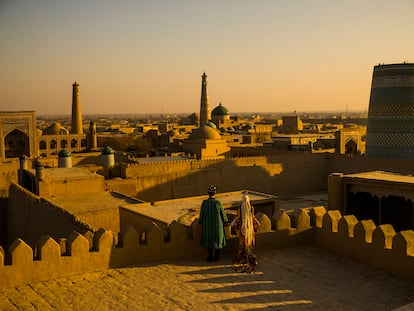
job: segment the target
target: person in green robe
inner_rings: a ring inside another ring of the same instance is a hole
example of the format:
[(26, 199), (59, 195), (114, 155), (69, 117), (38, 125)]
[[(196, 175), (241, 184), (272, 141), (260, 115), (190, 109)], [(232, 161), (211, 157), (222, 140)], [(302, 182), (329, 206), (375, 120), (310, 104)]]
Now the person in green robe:
[(223, 207), (221, 201), (215, 198), (216, 190), (217, 190), (215, 186), (210, 186), (208, 190), (209, 198), (202, 202), (198, 223), (202, 225), (201, 245), (208, 249), (208, 254), (207, 261), (218, 261), (220, 256), (220, 251), (226, 244), (226, 238), (224, 228), (224, 224), (228, 222), (228, 219)]

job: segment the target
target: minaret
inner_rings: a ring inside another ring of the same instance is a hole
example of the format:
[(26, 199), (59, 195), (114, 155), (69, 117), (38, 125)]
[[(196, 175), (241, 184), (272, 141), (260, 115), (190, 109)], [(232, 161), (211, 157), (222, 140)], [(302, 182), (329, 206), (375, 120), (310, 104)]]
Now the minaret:
[(202, 86), (201, 93), (200, 114), (200, 127), (206, 125), (210, 118), (211, 120), (209, 99), (207, 93), (207, 76), (204, 72), (202, 76)]
[(92, 150), (97, 149), (97, 141), (96, 126), (94, 122), (92, 121), (90, 122), (89, 131), (88, 141), (89, 145), (89, 150)]
[(83, 134), (83, 126), (81, 110), (81, 106), (79, 96), (79, 85), (75, 81), (73, 85), (72, 107), (72, 114), (71, 131), (69, 131), (73, 134)]
[(366, 140), (366, 156), (374, 158), (403, 159), (414, 159), (414, 63), (398, 63), (396, 64), (380, 64), (374, 67), (372, 81), (367, 123)]

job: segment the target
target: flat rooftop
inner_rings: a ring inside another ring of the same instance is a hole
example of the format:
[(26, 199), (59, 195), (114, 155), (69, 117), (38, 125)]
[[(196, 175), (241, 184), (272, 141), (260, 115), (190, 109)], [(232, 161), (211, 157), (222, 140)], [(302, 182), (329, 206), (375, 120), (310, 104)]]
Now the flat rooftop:
[(321, 192), (319, 193), (306, 194), (300, 195), (296, 195), (292, 197), (283, 199), (283, 197), (280, 201), (280, 209), (287, 212), (302, 208), (308, 208), (318, 206), (324, 206), (326, 209), (328, 205), (328, 192)]
[(371, 181), (379, 181), (396, 183), (413, 184), (414, 184), (414, 176), (408, 175), (401, 175), (396, 173), (381, 171), (369, 171), (371, 172), (367, 172), (352, 174), (348, 174), (343, 176), (344, 178), (351, 179)]
[[(169, 224), (175, 220), (186, 225), (190, 225), (196, 216), (197, 218), (200, 211), (200, 207), (203, 200), (208, 198), (208, 194), (203, 196), (197, 196), (178, 199), (141, 203), (143, 204), (125, 205), (122, 207), (136, 213), (144, 215), (165, 223)], [(225, 209), (237, 208), (241, 204), (242, 194), (242, 190), (240, 191), (222, 193), (218, 193), (215, 197), (221, 201)], [(275, 202), (278, 197), (271, 195), (257, 192), (247, 191), (251, 202), (253, 206), (260, 203)]]
[[(44, 168), (44, 173), (45, 179), (60, 181), (61, 180), (86, 179), (105, 179), (102, 175), (95, 174), (84, 169), (73, 167), (69, 168)], [(36, 173), (35, 169), (28, 169), (34, 176)]]
[(63, 196), (59, 196), (47, 199), (50, 201), (65, 209), (71, 213), (76, 214), (95, 211), (99, 211), (109, 209), (119, 208), (121, 205), (138, 203), (142, 201), (136, 199), (113, 192), (109, 192), (98, 192), (90, 194), (76, 194), (72, 195), (68, 194)]
[(188, 160), (193, 160), (195, 159), (190, 157), (184, 156), (158, 156), (156, 157), (150, 157), (146, 158), (146, 157), (135, 158), (135, 160), (139, 163), (147, 163), (162, 162), (166, 162)]

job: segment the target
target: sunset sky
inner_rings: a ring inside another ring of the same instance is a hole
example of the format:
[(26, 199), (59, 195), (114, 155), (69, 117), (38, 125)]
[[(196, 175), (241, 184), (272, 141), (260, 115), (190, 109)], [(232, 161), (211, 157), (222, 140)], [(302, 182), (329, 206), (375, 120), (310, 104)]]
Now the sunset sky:
[(83, 113), (190, 113), (199, 111), (201, 84), (201, 76), (204, 70), (208, 76), (208, 92), (212, 109), (220, 102), (232, 112), (292, 112), (344, 110), (365, 111), (368, 107), (373, 66), (382, 63), (414, 62), (414, 0), (348, 0), (344, 1), (322, 0), (146, 0), (69, 0), (0, 0), (0, 111), (35, 110), (37, 114), (71, 114), (72, 82), (79, 83)]

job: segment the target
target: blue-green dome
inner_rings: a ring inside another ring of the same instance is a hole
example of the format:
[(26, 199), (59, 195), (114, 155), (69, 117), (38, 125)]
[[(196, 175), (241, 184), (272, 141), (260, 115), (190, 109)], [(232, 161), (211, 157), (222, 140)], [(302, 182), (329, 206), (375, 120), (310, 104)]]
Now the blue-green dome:
[(71, 155), (70, 151), (66, 149), (62, 149), (58, 154), (59, 157), (70, 157)]
[(215, 123), (209, 120), (206, 124), (208, 126), (214, 129), (217, 129), (217, 127)]
[(102, 150), (102, 155), (105, 155), (114, 154), (114, 152), (112, 148), (108, 146), (105, 146)]
[(255, 129), (254, 128), (254, 126), (253, 125), (249, 123), (249, 124), (246, 125), (242, 128), (245, 130)]
[(220, 103), (219, 106), (216, 107), (212, 110), (211, 115), (214, 116), (223, 116), (230, 115), (230, 113), (228, 109), (226, 108)]
[(231, 126), (227, 128), (227, 131), (229, 132), (233, 132), (236, 130)]

